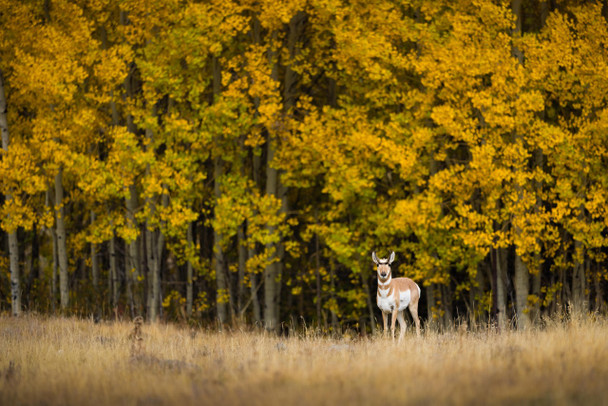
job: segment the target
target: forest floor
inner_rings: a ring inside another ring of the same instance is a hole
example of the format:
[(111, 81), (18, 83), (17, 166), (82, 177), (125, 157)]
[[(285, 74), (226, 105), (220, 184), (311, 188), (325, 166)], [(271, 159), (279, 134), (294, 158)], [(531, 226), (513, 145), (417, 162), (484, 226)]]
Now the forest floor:
[(418, 339), (410, 330), (401, 345), (380, 337), (356, 339), (332, 339), (313, 333), (289, 338), (244, 331), (217, 332), (165, 324), (143, 324), (137, 330), (131, 322), (95, 323), (90, 320), (28, 316), (17, 318), (0, 316), (0, 405), (298, 405), (383, 404), (448, 405), (525, 404), (608, 404), (608, 320), (601, 318), (546, 323), (543, 328), (499, 333), (488, 329), (471, 332), (461, 328), (447, 333), (426, 333)]

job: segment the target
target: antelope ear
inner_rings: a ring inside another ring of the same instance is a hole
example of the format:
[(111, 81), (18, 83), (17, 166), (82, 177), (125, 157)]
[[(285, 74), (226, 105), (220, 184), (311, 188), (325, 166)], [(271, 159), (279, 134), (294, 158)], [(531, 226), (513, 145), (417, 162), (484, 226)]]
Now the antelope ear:
[(395, 253), (396, 252), (392, 251), (389, 259), (389, 266), (395, 259)]
[(379, 261), (376, 255), (375, 250), (372, 254), (372, 259), (375, 264), (378, 264), (379, 262)]

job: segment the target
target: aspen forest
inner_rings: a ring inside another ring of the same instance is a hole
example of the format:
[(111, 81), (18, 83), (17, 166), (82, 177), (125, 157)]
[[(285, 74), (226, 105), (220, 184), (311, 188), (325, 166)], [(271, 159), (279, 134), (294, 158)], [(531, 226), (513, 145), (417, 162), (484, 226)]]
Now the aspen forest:
[(383, 320), (376, 305), (376, 271), (370, 255), (397, 253), (392, 274), (412, 278), (422, 290), (419, 312), (424, 329), (443, 329), (457, 321), (524, 329), (552, 316), (572, 312), (605, 314), (608, 291), (608, 1), (545, 0), (151, 0), (0, 0), (0, 126), (2, 134), (0, 161), (0, 312), (7, 314), (35, 313), (111, 319), (184, 322), (215, 327), (245, 325), (278, 332), (312, 326), (328, 332), (348, 330), (374, 334)]

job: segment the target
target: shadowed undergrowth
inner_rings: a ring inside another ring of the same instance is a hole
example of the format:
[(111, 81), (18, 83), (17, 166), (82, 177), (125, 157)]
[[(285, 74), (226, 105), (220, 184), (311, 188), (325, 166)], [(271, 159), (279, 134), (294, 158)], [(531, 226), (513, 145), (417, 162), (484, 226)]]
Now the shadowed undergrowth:
[(182, 328), (173, 325), (120, 323), (96, 324), (88, 320), (43, 318), (29, 316), (20, 318), (0, 318), (0, 404), (25, 405), (41, 404), (50, 405), (110, 404), (114, 405), (215, 404), (334, 404), (346, 402), (353, 404), (505, 404), (515, 402), (519, 404), (605, 404), (603, 397), (608, 376), (608, 324), (604, 319), (547, 323), (544, 328), (521, 332), (507, 331), (500, 334), (492, 331), (467, 332), (462, 329), (447, 333), (426, 333), (419, 339), (408, 333), (401, 346), (379, 337), (357, 340), (332, 339), (313, 334), (287, 338), (252, 332), (215, 332)]

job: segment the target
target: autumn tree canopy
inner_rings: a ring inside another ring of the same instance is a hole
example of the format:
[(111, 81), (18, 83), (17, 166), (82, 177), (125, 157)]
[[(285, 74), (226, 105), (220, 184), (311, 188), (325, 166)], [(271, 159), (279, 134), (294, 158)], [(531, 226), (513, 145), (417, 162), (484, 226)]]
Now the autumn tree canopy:
[(606, 310), (608, 234), (608, 27), (606, 2), (523, 0), (434, 1), (246, 0), (0, 0), (0, 124), (3, 140), (0, 168), (2, 247), (0, 263), (0, 309), (17, 314), (23, 310), (109, 317), (134, 317), (214, 323), (248, 322), (273, 330), (305, 324), (335, 330), (348, 327), (373, 332), (376, 327), (375, 276), (370, 252), (397, 252), (395, 275), (412, 277), (422, 288), (421, 313), (428, 327), (449, 325), (455, 317), (524, 327), (556, 312)]

